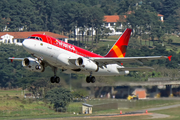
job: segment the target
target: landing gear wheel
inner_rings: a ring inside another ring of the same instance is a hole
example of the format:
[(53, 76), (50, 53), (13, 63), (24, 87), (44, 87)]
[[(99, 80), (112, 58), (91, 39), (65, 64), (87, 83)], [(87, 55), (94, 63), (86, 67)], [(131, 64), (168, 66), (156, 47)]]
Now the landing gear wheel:
[(60, 78), (56, 76), (57, 68), (56, 67), (52, 67), (53, 72), (54, 70), (54, 75), (55, 76), (51, 77), (50, 81), (52, 82), (50, 83), (60, 83)]
[(51, 77), (50, 81), (52, 82), (50, 83), (54, 83), (55, 81), (54, 77)]
[(37, 65), (35, 66), (36, 70), (39, 70), (39, 65)]
[(52, 83), (59, 83), (60, 82), (60, 78), (55, 76), (53, 78), (52, 76), (50, 80), (51, 82)]
[(41, 65), (38, 66), (39, 70), (43, 69), (41, 67)]
[(92, 76), (91, 79), (91, 83), (95, 83), (96, 80), (94, 76)]
[(91, 80), (90, 76), (87, 76), (86, 81), (88, 84), (89, 82), (90, 84)]
[(87, 76), (86, 81), (87, 83), (91, 83), (89, 82), (94, 83), (95, 83), (96, 80), (94, 76)]
[(58, 77), (56, 77), (55, 80), (56, 83), (59, 83), (60, 82), (60, 78)]
[(41, 70), (42, 69), (41, 65), (37, 65), (35, 66), (36, 70)]

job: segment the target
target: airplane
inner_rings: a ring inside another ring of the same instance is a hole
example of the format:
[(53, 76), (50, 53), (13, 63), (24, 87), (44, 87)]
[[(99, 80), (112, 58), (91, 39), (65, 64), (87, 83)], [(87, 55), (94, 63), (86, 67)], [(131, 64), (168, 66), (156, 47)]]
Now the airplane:
[(163, 59), (167, 59), (167, 57), (170, 61), (172, 56), (155, 56), (133, 57), (125, 57), (126, 51), (129, 41), (132, 29), (127, 28), (124, 32), (115, 43), (106, 55), (104, 56), (91, 52), (76, 46), (62, 41), (52, 37), (46, 35), (40, 34), (34, 34), (24, 40), (22, 44), (24, 49), (34, 57), (16, 58), (12, 57), (8, 58), (12, 61), (11, 62), (14, 60), (22, 61), (22, 66), (26, 69), (31, 71), (40, 72), (44, 72), (45, 68), (45, 67), (50, 66), (54, 72), (54, 76), (51, 77), (50, 80), (51, 83), (58, 83), (60, 82), (60, 78), (56, 75), (57, 69), (59, 68), (63, 71), (61, 72), (70, 73), (79, 73), (87, 75), (86, 80), (87, 83), (93, 83), (96, 81), (95, 76), (114, 76), (125, 75), (129, 74), (129, 71), (137, 71), (141, 70), (154, 69), (150, 67), (135, 67), (137, 68), (125, 67), (124, 68), (123, 63), (132, 63), (136, 62), (142, 65), (143, 65), (143, 62), (150, 60)]

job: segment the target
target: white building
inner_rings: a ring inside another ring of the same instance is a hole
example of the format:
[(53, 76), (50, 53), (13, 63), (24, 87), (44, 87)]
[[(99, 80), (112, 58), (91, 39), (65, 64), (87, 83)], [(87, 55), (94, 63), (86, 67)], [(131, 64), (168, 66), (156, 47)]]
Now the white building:
[(104, 16), (104, 21), (105, 23), (103, 25), (104, 27), (109, 29), (111, 31), (107, 34), (112, 35), (121, 35), (123, 32), (124, 31), (122, 22), (126, 22), (125, 21), (126, 16), (124, 15), (118, 16), (120, 15), (106, 15), (108, 16)]
[(158, 14), (158, 16), (161, 22), (164, 22), (164, 15)]
[(17, 39), (15, 42), (13, 38), (15, 37), (14, 36), (7, 34), (4, 35), (0, 37), (2, 38), (1, 41), (3, 43), (11, 43), (9, 44), (17, 43)]
[[(96, 33), (95, 33), (95, 29), (93, 29), (93, 31), (92, 31), (92, 27), (88, 28), (87, 27), (84, 27), (84, 30), (83, 30), (83, 28), (79, 28), (77, 27), (75, 28), (75, 35), (82, 35), (82, 33), (83, 33), (83, 35), (89, 35), (92, 36), (92, 32), (94, 36)], [(84, 32), (83, 32), (84, 31)]]

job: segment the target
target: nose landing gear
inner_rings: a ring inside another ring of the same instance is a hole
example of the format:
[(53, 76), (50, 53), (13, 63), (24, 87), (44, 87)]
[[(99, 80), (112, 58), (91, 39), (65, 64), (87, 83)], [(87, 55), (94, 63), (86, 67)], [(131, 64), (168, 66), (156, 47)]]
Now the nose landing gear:
[(51, 77), (50, 81), (52, 82), (50, 83), (59, 83), (60, 82), (60, 78), (56, 76), (52, 76), (54, 77)]

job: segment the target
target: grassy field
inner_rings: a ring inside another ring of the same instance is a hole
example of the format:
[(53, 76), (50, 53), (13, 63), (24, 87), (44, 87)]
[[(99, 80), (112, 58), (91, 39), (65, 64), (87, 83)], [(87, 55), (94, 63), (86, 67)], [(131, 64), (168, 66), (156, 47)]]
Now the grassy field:
[[(45, 103), (41, 101), (35, 101), (31, 99), (14, 98), (8, 97), (1, 97), (0, 100), (0, 119), (6, 118), (9, 119), (13, 118), (11, 119), (19, 118), (17, 119), (28, 118), (46, 118), (63, 117), (76, 116), (79, 111), (81, 111), (81, 109), (80, 108), (83, 102), (74, 102), (70, 103), (69, 107), (67, 108), (67, 112), (65, 113), (60, 113), (56, 112), (52, 109), (52, 105)], [(134, 106), (131, 108), (123, 108), (108, 110), (99, 111), (93, 112), (93, 115), (106, 114), (118, 114), (121, 109), (123, 112), (130, 112), (135, 111), (141, 109), (156, 107), (161, 106), (176, 104), (179, 104), (180, 102), (176, 100), (140, 100), (138, 101), (131, 101), (131, 102), (134, 102)], [(95, 100), (91, 100), (87, 101), (88, 104), (92, 104), (93, 105), (109, 103), (116, 102), (122, 102), (122, 100), (117, 100), (109, 99), (103, 100), (97, 99), (93, 99)], [(81, 114), (77, 116), (81, 116), (85, 116)], [(126, 102), (130, 102), (130, 101), (125, 101)], [(75, 115), (72, 114), (75, 112)]]
[(180, 107), (176, 107), (178, 108), (167, 109), (165, 110), (155, 111), (152, 113), (157, 113), (169, 115), (171, 116), (169, 118), (161, 119), (154, 119), (157, 120), (180, 120), (180, 113), (179, 115), (180, 111)]
[(98, 43), (98, 47), (102, 47), (105, 46), (109, 47), (109, 49), (114, 45), (115, 41), (101, 41)]
[(22, 89), (17, 89), (15, 90), (0, 90), (0, 97), (8, 95), (11, 96), (19, 96), (19, 97), (24, 95), (24, 91), (20, 90)]

